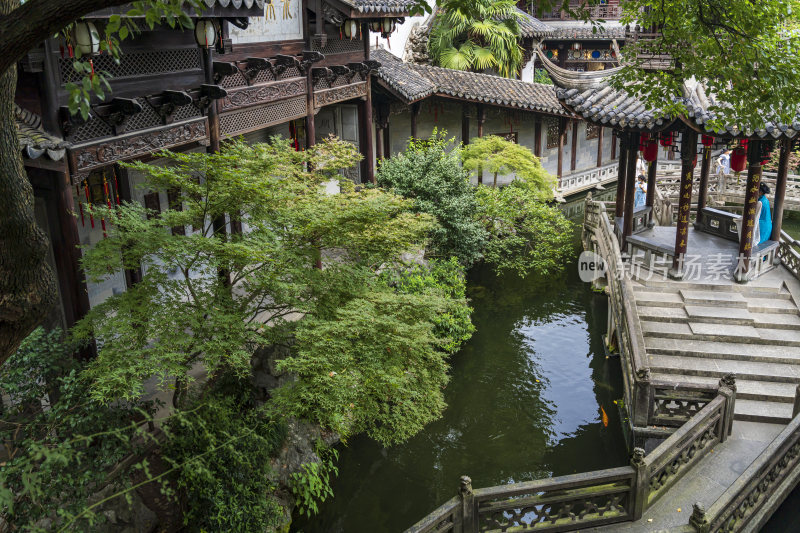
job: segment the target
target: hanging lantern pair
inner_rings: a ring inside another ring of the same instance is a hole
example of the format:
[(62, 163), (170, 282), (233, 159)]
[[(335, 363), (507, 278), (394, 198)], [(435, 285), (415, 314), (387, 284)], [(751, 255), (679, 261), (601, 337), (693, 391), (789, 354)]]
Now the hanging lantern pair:
[(340, 30), (340, 39), (342, 38), (342, 34), (347, 38), (351, 40), (358, 36), (360, 28), (358, 22), (353, 19), (348, 19), (344, 21), (344, 22)]

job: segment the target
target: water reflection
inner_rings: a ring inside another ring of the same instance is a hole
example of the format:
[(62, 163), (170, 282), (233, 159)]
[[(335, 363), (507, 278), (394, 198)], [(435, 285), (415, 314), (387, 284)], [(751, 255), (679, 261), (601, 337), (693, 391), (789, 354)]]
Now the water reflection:
[[(339, 478), (334, 482), (335, 497), (321, 507), (321, 514), (309, 520), (297, 520), (293, 531), (336, 533), (386, 532), (401, 531), (456, 494), (460, 475), (471, 475), (475, 488), (623, 465), (628, 458), (614, 401), (621, 397), (621, 378), (618, 361), (605, 359), (602, 343), (607, 317), (607, 298), (593, 294), (571, 268), (563, 275), (546, 279), (497, 278), (486, 271), (472, 272), (469, 292), (475, 308), (473, 319), (478, 329), (472, 340), (453, 358), (452, 380), (445, 393), (448, 407), (443, 417), (405, 444), (386, 449), (364, 437), (353, 439), (341, 453)], [(600, 413), (601, 405), (609, 417), (608, 428), (603, 425)]]

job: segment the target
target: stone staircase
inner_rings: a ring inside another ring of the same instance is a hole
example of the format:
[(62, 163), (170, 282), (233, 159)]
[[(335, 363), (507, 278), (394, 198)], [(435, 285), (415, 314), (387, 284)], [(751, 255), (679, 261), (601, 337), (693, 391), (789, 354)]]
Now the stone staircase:
[(636, 304), (645, 340), (645, 346), (653, 379), (669, 381), (686, 381), (714, 385), (724, 374), (733, 373), (737, 375), (737, 397), (735, 407), (735, 420), (784, 424), (791, 420), (796, 389), (800, 381), (800, 309), (785, 282), (768, 285), (739, 285), (638, 279), (633, 282)]

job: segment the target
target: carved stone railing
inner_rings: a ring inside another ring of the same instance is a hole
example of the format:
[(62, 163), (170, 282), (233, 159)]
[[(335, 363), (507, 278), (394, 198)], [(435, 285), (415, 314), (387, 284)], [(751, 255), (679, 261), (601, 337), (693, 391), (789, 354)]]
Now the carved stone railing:
[(573, 531), (640, 519), (647, 508), (680, 479), (718, 443), (725, 440), (730, 431), (735, 395), (733, 381), (722, 380), (715, 396), (690, 417), (685, 418), (685, 423), (647, 457), (641, 448), (635, 449), (629, 466), (474, 490), (469, 477), (462, 476), (459, 496), (453, 498), (406, 531), (406, 533), (497, 533), (509, 531)]
[(616, 179), (618, 175), (618, 163), (614, 162), (600, 167), (597, 167), (567, 175), (562, 176), (558, 189), (558, 191), (561, 195), (572, 194), (588, 189), (595, 188), (596, 186)]
[(777, 255), (782, 265), (796, 277), (800, 280), (800, 242), (789, 235), (784, 231), (781, 231), (781, 236)]
[(749, 531), (759, 531), (772, 514), (800, 480), (800, 419), (796, 400), (793, 420), (729, 487), (706, 512), (702, 504), (695, 504), (689, 525), (701, 533), (721, 532), (734, 533)]

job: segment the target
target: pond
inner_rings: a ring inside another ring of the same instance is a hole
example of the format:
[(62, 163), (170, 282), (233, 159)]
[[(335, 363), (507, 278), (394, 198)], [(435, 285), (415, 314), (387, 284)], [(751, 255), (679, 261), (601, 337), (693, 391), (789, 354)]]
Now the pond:
[(333, 482), (334, 497), (320, 506), (320, 514), (310, 519), (296, 519), (293, 531), (307, 533), (401, 532), (457, 493), (460, 475), (470, 475), (476, 488), (626, 465), (628, 455), (615, 401), (622, 397), (622, 377), (618, 360), (605, 358), (602, 339), (607, 323), (607, 297), (596, 294), (578, 278), (576, 265), (571, 264), (560, 274), (522, 280), (515, 276), (498, 277), (483, 268), (470, 273), (469, 294), (474, 310), (475, 335), (452, 359), (452, 379), (446, 390), (447, 409), (442, 417), (404, 444), (385, 448), (364, 437), (355, 438), (341, 450), (339, 477)]

